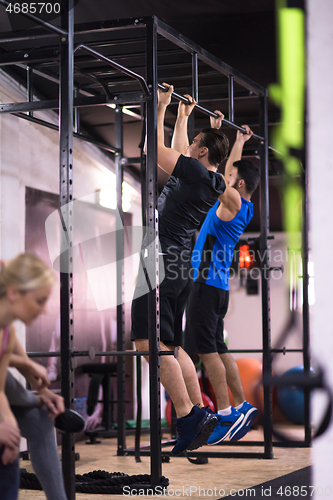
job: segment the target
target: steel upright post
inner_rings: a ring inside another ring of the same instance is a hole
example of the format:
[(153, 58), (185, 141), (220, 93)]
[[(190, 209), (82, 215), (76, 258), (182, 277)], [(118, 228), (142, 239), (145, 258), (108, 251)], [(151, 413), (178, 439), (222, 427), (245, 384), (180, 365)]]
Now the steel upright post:
[[(60, 70), (59, 121), (60, 143), (60, 212), (62, 219), (67, 251), (61, 254), (60, 292), (61, 342), (61, 391), (67, 408), (72, 408), (74, 404), (74, 371), (72, 354), (73, 344), (74, 319), (73, 300), (73, 265), (72, 252), (73, 230), (73, 44), (74, 22), (74, 0), (67, 0), (62, 3), (61, 28), (67, 32), (67, 36), (63, 35), (60, 38)], [(62, 438), (62, 465), (67, 496), (69, 500), (75, 499), (75, 446), (74, 435), (66, 433)]]
[[(198, 102), (199, 98), (198, 93), (198, 57), (196, 52), (192, 53), (192, 89), (191, 94), (194, 99)], [(188, 125), (188, 130), (189, 142), (191, 143), (195, 136), (195, 125), (194, 112), (192, 112), (189, 118)]]
[[(308, 172), (305, 163), (304, 167), (303, 180), (303, 216), (302, 239), (302, 249), (303, 301), (302, 309), (303, 323), (303, 358), (304, 374), (310, 377), (310, 327), (309, 294), (309, 271), (308, 267), (309, 261), (309, 237), (308, 233), (309, 229), (309, 211), (308, 188)], [(310, 389), (305, 387), (304, 390), (304, 439), (306, 447), (311, 445), (311, 424)]]
[[(124, 332), (123, 287), (124, 267), (124, 219), (122, 207), (122, 194), (123, 172), (122, 162), (123, 150), (123, 118), (122, 107), (117, 105), (115, 111), (115, 145), (117, 149), (115, 156), (116, 177), (117, 199), (116, 233), (117, 285), (117, 304), (116, 308), (117, 312), (117, 351), (125, 351)], [(117, 425), (118, 447), (117, 454), (122, 456), (126, 447), (125, 414), (125, 359), (121, 356), (117, 356)]]
[(147, 214), (146, 218), (148, 241), (155, 244), (150, 244), (150, 252), (145, 260), (148, 266), (155, 270), (155, 282), (150, 283), (148, 313), (149, 361), (150, 389), (150, 435), (151, 457), (151, 480), (152, 486), (159, 485), (161, 481), (162, 471), (161, 446), (160, 381), (160, 353), (159, 297), (158, 274), (159, 266), (158, 243), (158, 223), (157, 200), (158, 187), (157, 180), (157, 56), (157, 30), (153, 19), (147, 24), (146, 31), (147, 82), (152, 97), (147, 103), (147, 158), (146, 181), (146, 204)]
[(230, 75), (228, 79), (228, 94), (229, 98), (228, 109), (228, 117), (229, 121), (234, 122), (234, 79), (233, 75)]
[[(33, 70), (31, 67), (27, 67), (27, 99), (29, 102), (33, 102)], [(28, 115), (31, 117), (33, 117), (33, 112), (29, 110)]]
[[(260, 189), (260, 233), (259, 244), (261, 263), (261, 281), (262, 303), (262, 325), (263, 359), (263, 374), (267, 376), (271, 376), (272, 369), (271, 346), (270, 307), (270, 269), (267, 240), (269, 232), (269, 195), (268, 172), (268, 129), (267, 106), (267, 96), (259, 96), (260, 110), (260, 135), (266, 139), (260, 143), (260, 166), (261, 170)], [(264, 453), (267, 458), (273, 458), (272, 439), (272, 391), (271, 386), (264, 385), (264, 420), (263, 424), (264, 430)]]

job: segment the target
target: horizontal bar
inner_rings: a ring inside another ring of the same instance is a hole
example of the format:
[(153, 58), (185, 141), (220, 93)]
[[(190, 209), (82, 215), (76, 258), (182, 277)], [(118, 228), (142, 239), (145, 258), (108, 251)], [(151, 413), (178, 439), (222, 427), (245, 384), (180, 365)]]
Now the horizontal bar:
[[(197, 109), (205, 114), (218, 119), (219, 115), (218, 114), (207, 109), (203, 107), (198, 104), (195, 105), (196, 109)], [(222, 122), (232, 128), (236, 129), (242, 132), (243, 133), (247, 133), (246, 129), (224, 118)], [(173, 91), (172, 96), (177, 99), (186, 103), (190, 103), (189, 99)], [(265, 139), (263, 137), (256, 135), (258, 134), (253, 134), (252, 137), (262, 142), (265, 142)], [(169, 90), (164, 85), (160, 84), (158, 84), (158, 86), (161, 90), (165, 91)]]
[[(74, 132), (72, 136), (76, 138), (92, 144), (100, 148), (110, 152), (114, 153), (118, 152), (117, 148), (111, 146), (100, 142), (89, 137), (83, 135), (79, 133)], [(37, 118), (33, 116), (27, 115), (24, 113), (11, 113), (15, 116), (25, 119), (29, 121), (37, 124), (58, 131), (60, 126), (45, 121)]]
[(273, 441), (273, 447), (286, 447), (297, 448), (295, 447), (302, 448), (308, 448), (311, 446), (304, 440), (299, 440), (301, 441), (295, 440), (288, 440), (288, 436), (285, 436), (285, 441)]
[[(263, 349), (245, 349), (247, 350), (241, 349), (228, 349), (228, 352), (233, 353), (262, 353), (263, 351)], [(283, 348), (277, 349), (271, 348), (270, 351), (273, 352), (277, 353), (294, 352), (303, 352), (303, 349), (289, 349)]]
[(122, 158), (121, 160), (121, 164), (124, 165), (134, 164), (138, 164), (141, 163), (141, 157), (131, 157), (129, 158)]
[[(137, 351), (131, 350), (129, 351), (107, 351), (97, 352), (96, 351), (95, 356), (147, 356), (150, 354), (149, 351)], [(178, 355), (178, 350), (176, 347), (174, 351), (159, 351), (158, 354), (161, 355), (174, 355), (176, 358)], [(87, 351), (73, 351), (73, 355), (74, 357), (79, 356), (86, 356)]]
[[(33, 72), (33, 73), (44, 78), (49, 81), (52, 81), (53, 83), (60, 84), (60, 81), (56, 74), (49, 71), (47, 72), (46, 73), (45, 69), (42, 71), (37, 69), (35, 65), (31, 68)], [(78, 89), (81, 95), (83, 95), (87, 97), (95, 97), (95, 94), (82, 90), (82, 86), (78, 87), (74, 81), (74, 90)], [(17, 63), (16, 66), (21, 68), (22, 69), (26, 70), (27, 66), (21, 63)]]
[[(16, 15), (20, 15), (25, 17), (40, 25), (41, 25), (52, 32), (58, 35), (66, 37), (69, 36), (67, 32), (43, 20), (32, 14), (28, 13), (24, 13), (21, 11)], [(16, 2), (9, 2), (5, 0), (0, 0), (0, 4), (1, 4), (8, 7), (10, 5)]]
[(119, 64), (96, 51), (89, 47), (83, 44), (80, 44), (75, 47), (74, 52), (81, 49), (93, 55), (98, 59), (100, 59), (106, 62), (120, 71), (125, 74), (137, 80), (140, 84), (143, 91), (147, 97), (151, 94), (149, 90), (145, 79), (140, 75)]
[[(140, 103), (146, 100), (145, 96), (137, 92), (130, 92), (122, 94), (112, 94), (112, 98), (105, 95), (101, 95), (93, 97), (79, 97), (74, 99), (73, 106), (78, 107), (101, 106), (111, 104), (121, 104)], [(0, 104), (0, 113), (11, 113), (20, 112), (37, 111), (49, 109), (59, 109), (59, 102), (58, 98), (53, 100), (39, 101), (15, 103)]]
[(27, 355), (31, 358), (38, 358), (55, 357), (60, 357), (62, 353), (58, 352), (27, 352)]
[[(122, 23), (118, 20), (112, 20), (100, 22), (81, 23), (74, 26), (74, 35), (83, 36), (86, 43), (89, 36), (96, 38), (96, 33), (104, 34), (110, 31), (116, 31), (123, 28), (131, 28), (129, 29), (145, 26), (140, 22), (140, 18), (133, 21), (134, 20), (125, 19)], [(10, 32), (4, 33), (0, 33), (0, 43), (17, 42), (36, 40), (54, 37), (56, 33), (46, 33), (41, 27), (36, 27), (28, 30), (23, 30), (16, 33)], [(127, 24), (132, 21), (132, 25)]]
[[(93, 354), (96, 356), (147, 356), (150, 354), (149, 351), (135, 351), (109, 351), (97, 352)], [(27, 352), (27, 355), (32, 358), (41, 357), (39, 358), (48, 357), (60, 357), (61, 353), (58, 351), (50, 352)], [(92, 352), (88, 351), (78, 351), (72, 350), (72, 357), (90, 357)], [(159, 351), (158, 355), (172, 355), (176, 357), (178, 356), (178, 350), (177, 348), (173, 351)]]
[[(186, 453), (186, 456), (192, 458), (196, 458), (204, 456), (210, 458), (244, 458), (267, 459), (272, 459), (264, 453), (246, 452), (198, 452), (192, 451)], [(140, 456), (150, 456), (151, 452), (148, 450), (140, 450)], [(167, 456), (171, 456), (176, 458), (178, 457), (174, 455), (169, 451), (162, 450), (162, 455)], [(135, 450), (131, 449), (124, 449), (124, 453), (131, 455), (135, 454)], [(178, 456), (182, 457), (185, 455), (180, 455)]]
[[(42, 29), (38, 27), (39, 28), (33, 28), (29, 30), (23, 30), (19, 32), (10, 32), (0, 33), (0, 44), (4, 44), (17, 42), (17, 43), (29, 41), (37, 39), (51, 39), (57, 36), (53, 33), (47, 32)], [(20, 35), (15, 36), (15, 33), (20, 33)]]
[(43, 49), (25, 50), (9, 52), (5, 52), (0, 55), (0, 67), (8, 65), (24, 63), (29, 65), (37, 62), (40, 63), (50, 61), (58, 61), (59, 57), (59, 49), (54, 48), (52, 49)]
[[(232, 441), (234, 442), (227, 441), (223, 441), (217, 444), (220, 446), (226, 447), (233, 446), (242, 446), (240, 447), (249, 446), (253, 446), (258, 447), (263, 445), (265, 441)], [(172, 446), (175, 444), (176, 440), (171, 438), (170, 440), (163, 440), (161, 443), (162, 446)], [(147, 445), (141, 445), (140, 449), (143, 450), (150, 450), (150, 444), (145, 444)], [(170, 427), (165, 428), (167, 429), (163, 428), (166, 434), (169, 430), (170, 432)], [(135, 449), (133, 448), (129, 448), (129, 450)], [(207, 452), (202, 452), (205, 453)]]
[[(124, 356), (128, 355), (133, 356), (149, 355), (149, 351), (104, 351), (100, 352), (96, 352), (94, 356)], [(27, 353), (29, 357), (55, 357), (60, 356), (60, 352), (40, 352), (42, 353), (30, 352), (32, 353)], [(248, 349), (244, 350), (238, 349), (229, 349), (228, 352), (231, 353), (261, 353), (264, 351), (261, 349)], [(289, 352), (303, 352), (303, 349), (270, 349), (271, 352), (278, 352), (282, 353)], [(89, 356), (89, 351), (73, 351), (73, 356)], [(173, 354), (173, 351), (160, 351), (160, 355), (166, 355)], [(286, 383), (283, 378), (283, 385), (289, 385), (290, 383), (289, 378)], [(279, 380), (274, 378), (274, 381), (272, 378), (272, 384)]]

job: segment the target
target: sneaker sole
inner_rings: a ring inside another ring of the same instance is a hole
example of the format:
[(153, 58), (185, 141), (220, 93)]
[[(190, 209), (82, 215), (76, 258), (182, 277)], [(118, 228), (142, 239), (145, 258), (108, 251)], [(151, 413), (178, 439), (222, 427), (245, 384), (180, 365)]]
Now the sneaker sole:
[(55, 428), (59, 430), (60, 432), (65, 433), (76, 433), (83, 432), (86, 427), (86, 423), (84, 419), (81, 414), (80, 414), (74, 410), (66, 409), (64, 413), (55, 418)]
[(258, 415), (259, 411), (255, 408), (251, 408), (247, 413), (244, 418), (243, 422), (241, 423), (239, 428), (235, 430), (235, 431), (230, 437), (230, 441), (237, 441), (243, 437), (244, 437), (246, 433), (250, 430), (251, 425)]
[(206, 419), (203, 421), (202, 426), (199, 432), (194, 440), (187, 448), (187, 450), (191, 451), (196, 449), (207, 444), (207, 441), (209, 437), (217, 425), (218, 424), (218, 420), (216, 416), (207, 414)]
[(216, 441), (210, 443), (206, 443), (210, 446), (215, 445), (221, 442), (227, 438), (235, 428), (237, 428), (242, 423), (244, 419), (244, 415), (242, 414), (240, 414), (240, 415), (238, 418), (225, 434), (219, 439)]

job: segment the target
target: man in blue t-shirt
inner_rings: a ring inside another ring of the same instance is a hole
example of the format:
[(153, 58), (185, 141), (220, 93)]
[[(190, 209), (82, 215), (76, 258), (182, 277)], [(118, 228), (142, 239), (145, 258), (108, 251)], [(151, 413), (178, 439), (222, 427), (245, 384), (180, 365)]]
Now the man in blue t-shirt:
[[(228, 152), (228, 138), (217, 129), (208, 128), (199, 133), (189, 146), (187, 130), (188, 118), (196, 103), (191, 96), (187, 96), (189, 103), (180, 102), (171, 147), (166, 147), (164, 139), (164, 120), (166, 109), (170, 102), (173, 89), (171, 85), (167, 93), (159, 91), (157, 115), (157, 150), (159, 167), (171, 175), (158, 200), (159, 226), (159, 238), (164, 262), (165, 276), (159, 287), (160, 297), (160, 349), (166, 351), (179, 347), (178, 359), (170, 355), (161, 357), (161, 381), (171, 398), (178, 417), (177, 423), (178, 439), (171, 453), (178, 454), (188, 449), (195, 449), (205, 444), (217, 423), (215, 415), (202, 408), (203, 404), (195, 368), (191, 359), (182, 348), (182, 319), (191, 284), (190, 271), (191, 239), (209, 210), (213, 206), (226, 187), (223, 177), (216, 170)], [(141, 267), (132, 304), (132, 337), (138, 350), (148, 351), (148, 302), (144, 273)], [(223, 118), (222, 113), (218, 121), (220, 126)]]
[[(258, 167), (248, 160), (241, 160), (244, 143), (251, 138), (252, 132), (245, 124), (246, 133), (237, 132), (236, 140), (227, 161), (225, 171), (226, 189), (214, 206), (208, 213), (200, 231), (193, 251), (191, 260), (194, 272), (194, 282), (190, 296), (187, 311), (186, 335), (191, 336), (196, 352), (200, 356), (217, 399), (218, 411), (217, 415), (219, 422), (208, 440), (209, 445), (217, 444), (229, 436), (231, 441), (237, 441), (246, 434), (259, 411), (246, 401), (237, 365), (224, 342), (223, 331), (224, 318), (228, 307), (229, 281), (229, 273), (235, 246), (253, 215), (252, 194), (258, 185), (260, 176)], [(233, 396), (236, 409), (229, 404), (228, 385)]]

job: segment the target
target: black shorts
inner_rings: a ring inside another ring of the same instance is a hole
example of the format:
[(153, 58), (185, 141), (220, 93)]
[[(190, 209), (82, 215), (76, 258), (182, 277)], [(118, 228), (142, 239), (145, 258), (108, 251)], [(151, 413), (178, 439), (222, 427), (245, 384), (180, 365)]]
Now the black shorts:
[(201, 283), (194, 282), (192, 286), (187, 308), (186, 321), (186, 349), (189, 354), (213, 353), (215, 352), (222, 353), (229, 352), (224, 340), (223, 332), (224, 328), (224, 318), (228, 309), (229, 295), (229, 291)]
[[(192, 268), (189, 260), (173, 254), (171, 255), (163, 255), (165, 276), (159, 287), (160, 301), (160, 338), (163, 343), (176, 346), (182, 346), (182, 334), (183, 330), (182, 326), (185, 307), (192, 286), (191, 273)], [(139, 286), (137, 286), (132, 303), (131, 312), (132, 325), (131, 340), (148, 338), (148, 294), (140, 295), (139, 290)]]

